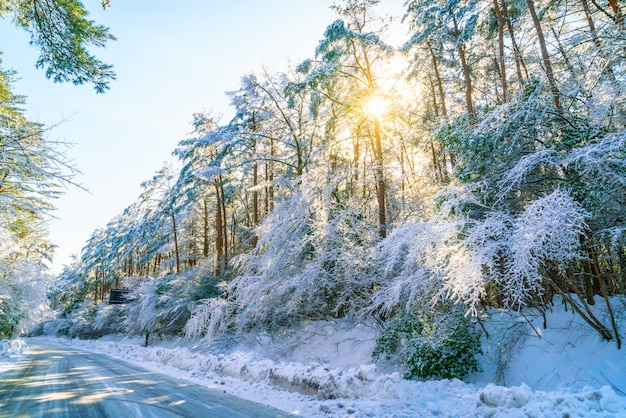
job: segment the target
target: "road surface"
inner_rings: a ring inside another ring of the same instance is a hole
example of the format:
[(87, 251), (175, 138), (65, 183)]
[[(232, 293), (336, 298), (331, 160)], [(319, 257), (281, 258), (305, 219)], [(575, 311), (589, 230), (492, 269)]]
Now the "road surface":
[(0, 418), (38, 417), (53, 418), (95, 418), (100, 417), (123, 418), (148, 417), (191, 417), (195, 418), (232, 417), (288, 417), (286, 413), (225, 394), (221, 391), (209, 389), (140, 368), (120, 360), (63, 346), (47, 344), (31, 345), (32, 354), (10, 366), (8, 370), (0, 374)]

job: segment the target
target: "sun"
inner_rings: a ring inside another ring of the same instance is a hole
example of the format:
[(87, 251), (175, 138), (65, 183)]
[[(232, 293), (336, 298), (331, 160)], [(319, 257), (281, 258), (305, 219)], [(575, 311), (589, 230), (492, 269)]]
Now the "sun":
[(388, 105), (387, 100), (383, 97), (377, 94), (374, 94), (364, 101), (364, 109), (365, 113), (374, 118), (379, 119), (384, 115), (387, 109)]

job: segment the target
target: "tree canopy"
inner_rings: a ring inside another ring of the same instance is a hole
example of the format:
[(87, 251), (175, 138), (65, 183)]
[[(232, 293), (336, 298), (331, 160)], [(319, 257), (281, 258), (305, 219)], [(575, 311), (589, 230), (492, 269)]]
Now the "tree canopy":
[[(55, 250), (48, 238), (46, 220), (54, 208), (52, 201), (61, 194), (63, 186), (76, 185), (75, 178), (77, 171), (64, 153), (65, 143), (48, 139), (47, 127), (27, 119), (23, 107), (26, 99), (12, 90), (15, 73), (0, 67), (0, 232), (2, 244), (0, 251), (0, 338), (8, 338), (22, 330), (26, 321), (33, 320), (47, 303), (46, 263), (52, 259)], [(87, 19), (87, 12), (81, 2), (73, 0), (1, 0), (0, 5), (0, 18), (11, 19), (17, 26), (31, 33), (31, 44), (39, 49), (40, 53), (36, 66), (45, 70), (47, 76), (56, 82), (91, 83), (97, 92), (103, 93), (115, 77), (112, 67), (98, 60), (87, 50), (91, 46), (101, 47), (114, 38), (106, 28)], [(108, 6), (108, 1), (103, 1), (103, 7)]]
[[(92, 83), (97, 93), (102, 93), (109, 88), (110, 82), (116, 78), (111, 65), (103, 63), (88, 50), (91, 46), (104, 47), (107, 42), (116, 39), (107, 28), (88, 19), (88, 12), (79, 0), (1, 0), (0, 5), (0, 18), (11, 18), (16, 26), (29, 32), (31, 36), (30, 43), (41, 51), (35, 67), (44, 69), (47, 77), (57, 82), (71, 82), (75, 84)], [(101, 3), (103, 7), (108, 7), (109, 2), (105, 0)]]

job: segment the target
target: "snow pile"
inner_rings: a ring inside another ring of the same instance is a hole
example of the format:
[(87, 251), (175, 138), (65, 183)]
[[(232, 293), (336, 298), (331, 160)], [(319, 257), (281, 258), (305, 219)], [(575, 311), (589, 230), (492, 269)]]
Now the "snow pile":
[(493, 385), (489, 385), (479, 392), (479, 403), (475, 409), (478, 416), (524, 417), (528, 416), (555, 417), (570, 417), (574, 416), (589, 417), (605, 417), (626, 416), (626, 399), (618, 397), (612, 389), (607, 386), (597, 389), (587, 387), (577, 393), (559, 392), (551, 392), (533, 391), (528, 385), (522, 385), (518, 387), (508, 388)]
[[(522, 315), (506, 313), (492, 315), (490, 319), (485, 325), (490, 337), (483, 340), (483, 349), (485, 356), (482, 363), (485, 372), (470, 377), (470, 382), (486, 384), (493, 382), (505, 386), (518, 386), (526, 384), (535, 389), (548, 391), (559, 390), (583, 390), (586, 386), (598, 388), (608, 385), (621, 395), (626, 397), (626, 348), (619, 350), (615, 341), (604, 341), (580, 316), (573, 313), (569, 305), (563, 304), (560, 297), (555, 296), (552, 310), (546, 313), (546, 325), (544, 329), (542, 315), (528, 311)], [(622, 297), (614, 297), (611, 302), (622, 330), (626, 324), (622, 316), (626, 315), (626, 299)], [(594, 304), (589, 307), (606, 324), (610, 324), (604, 299), (597, 297)]]
[(318, 363), (303, 364), (294, 362), (276, 362), (253, 352), (236, 351), (228, 354), (215, 354), (195, 352), (186, 347), (173, 347), (153, 346), (145, 347), (127, 342), (117, 341), (72, 340), (70, 344), (92, 351), (100, 352), (142, 363), (164, 366), (173, 371), (185, 372), (191, 377), (207, 377), (211, 379), (233, 378), (249, 384), (265, 383), (280, 388), (313, 396), (318, 399), (357, 398), (379, 396), (391, 399), (398, 397), (394, 384), (401, 380), (399, 373), (379, 374), (375, 365), (367, 364), (347, 369), (337, 368), (331, 369)]
[(28, 346), (23, 339), (12, 339), (14, 340), (6, 341), (0, 340), (0, 374), (15, 367), (16, 363), (26, 355), (29, 351)]
[(282, 334), (252, 335), (226, 349), (226, 344), (208, 349), (197, 341), (183, 340), (155, 342), (152, 346), (144, 347), (140, 338), (134, 340), (109, 338), (93, 341), (72, 340), (70, 345), (123, 358), (153, 370), (163, 372), (298, 415), (309, 417), (347, 416), (352, 417), (559, 417), (626, 417), (626, 351), (617, 349), (615, 342), (602, 341), (580, 318), (556, 303), (553, 312), (547, 312), (547, 329), (542, 329), (543, 316), (496, 314), (485, 325), (490, 337), (484, 340), (483, 372), (468, 377), (468, 384), (459, 380), (408, 381), (401, 378), (402, 371), (383, 364), (373, 364), (369, 355), (376, 336), (374, 327), (363, 324), (356, 326), (347, 322), (315, 322)]
[(0, 340), (0, 361), (6, 361), (17, 358), (22, 355), (26, 353), (28, 349), (28, 345), (21, 339), (13, 339), (15, 340), (5, 341)]

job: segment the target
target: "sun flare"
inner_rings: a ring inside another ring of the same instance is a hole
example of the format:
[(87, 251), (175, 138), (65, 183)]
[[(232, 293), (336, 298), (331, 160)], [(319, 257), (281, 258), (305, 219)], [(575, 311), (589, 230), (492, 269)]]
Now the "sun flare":
[(388, 105), (387, 101), (382, 97), (378, 95), (373, 95), (365, 101), (364, 106), (365, 113), (375, 118), (380, 119), (385, 113), (387, 109)]

